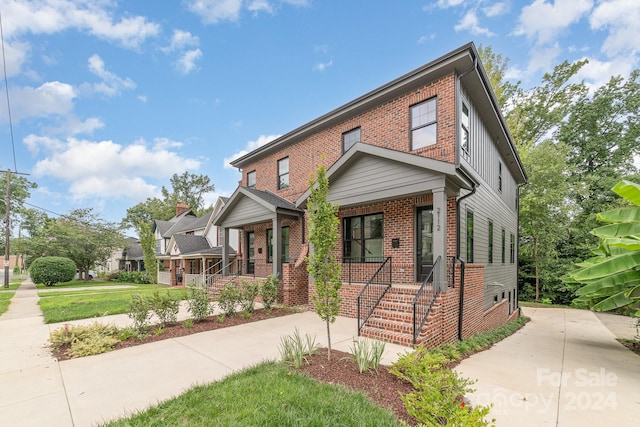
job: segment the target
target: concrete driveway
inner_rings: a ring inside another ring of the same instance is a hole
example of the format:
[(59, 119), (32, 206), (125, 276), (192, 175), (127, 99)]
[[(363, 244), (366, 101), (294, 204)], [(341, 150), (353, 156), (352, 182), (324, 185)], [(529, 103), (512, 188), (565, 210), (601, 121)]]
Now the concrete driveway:
[[(640, 418), (640, 357), (616, 341), (616, 337), (592, 311), (552, 308), (523, 308), (524, 314), (532, 320), (518, 332), (484, 352), (475, 355), (463, 361), (456, 369), (463, 376), (477, 380), (475, 393), (468, 396), (473, 404), (493, 404), (491, 415), (499, 426), (604, 426), (627, 427), (638, 426)], [(632, 319), (616, 316), (607, 322), (622, 335), (634, 332)]]

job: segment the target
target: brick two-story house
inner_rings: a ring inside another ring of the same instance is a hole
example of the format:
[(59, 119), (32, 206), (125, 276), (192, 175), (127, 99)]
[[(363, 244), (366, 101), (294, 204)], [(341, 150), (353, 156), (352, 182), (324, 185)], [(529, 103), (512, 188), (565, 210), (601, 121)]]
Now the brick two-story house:
[[(516, 315), (518, 188), (527, 177), (474, 45), (470, 43), (392, 81), (288, 133), (232, 162), (242, 173), (241, 183), (212, 222), (222, 228), (221, 236), (228, 239), (230, 230), (240, 230), (239, 258), (244, 276), (264, 277), (270, 273), (281, 276), (281, 300), (288, 305), (310, 304), (313, 284), (307, 273), (305, 257), (308, 253), (306, 201), (310, 193), (309, 182), (319, 164), (326, 167), (329, 180), (329, 200), (339, 205), (341, 239), (336, 249), (342, 260), (342, 315), (358, 317), (360, 333), (404, 344), (424, 341), (431, 345), (455, 340), (502, 323)], [(223, 260), (231, 260), (230, 254), (223, 252)]]

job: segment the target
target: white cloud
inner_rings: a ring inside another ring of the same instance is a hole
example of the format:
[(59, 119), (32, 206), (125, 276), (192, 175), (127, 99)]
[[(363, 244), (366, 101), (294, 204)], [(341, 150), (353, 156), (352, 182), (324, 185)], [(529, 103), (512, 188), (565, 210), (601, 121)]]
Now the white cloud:
[(459, 23), (455, 25), (454, 30), (457, 31), (461, 31), (468, 30), (471, 34), (476, 35), (494, 36), (495, 34), (485, 27), (481, 27), (475, 11), (471, 10), (466, 13)]
[(529, 50), (529, 59), (526, 72), (528, 75), (532, 75), (538, 71), (547, 72), (553, 70), (554, 66), (557, 65), (557, 59), (562, 50), (558, 43), (554, 43), (552, 46), (544, 47), (534, 47)]
[(120, 93), (124, 89), (133, 89), (137, 86), (130, 78), (122, 78), (113, 73), (106, 70), (104, 62), (100, 56), (94, 53), (88, 60), (88, 67), (91, 72), (102, 79), (104, 81), (93, 85), (94, 92), (102, 93), (108, 96), (114, 96)]
[(333, 64), (333, 60), (329, 60), (329, 61), (322, 63), (324, 62), (319, 62), (317, 63), (312, 67), (313, 71), (317, 71), (322, 72), (327, 68), (331, 67)]
[(42, 0), (30, 2), (4, 2), (2, 14), (5, 37), (10, 38), (29, 33), (36, 34), (52, 34), (69, 29), (74, 29), (87, 32), (99, 38), (114, 42), (128, 48), (137, 49), (150, 37), (156, 36), (161, 28), (158, 24), (148, 21), (144, 16), (130, 16), (118, 19), (113, 13), (113, 3), (109, 1), (99, 1), (95, 2), (66, 0)]
[(627, 53), (634, 55), (638, 53), (638, 40), (640, 40), (640, 3), (636, 0), (612, 0), (599, 3), (590, 17), (590, 22), (591, 28), (597, 30), (608, 29), (609, 33), (604, 43), (601, 48), (602, 52), (611, 57), (613, 57)]
[(147, 102), (147, 96), (143, 95), (138, 95), (137, 98), (140, 102), (145, 103)]
[(269, 14), (273, 14), (274, 10), (272, 5), (270, 4), (268, 0), (253, 0), (248, 4), (247, 9), (255, 15), (256, 15), (260, 12), (265, 12)]
[(523, 8), (520, 15), (518, 24), (515, 31), (515, 35), (523, 35), (530, 39), (535, 39), (537, 44), (544, 44), (555, 41), (559, 34), (571, 25), (577, 22), (589, 13), (593, 4), (592, 0), (557, 0), (553, 3), (550, 3), (545, 0), (535, 0), (533, 3)]
[(4, 57), (6, 61), (6, 69), (7, 79), (21, 74), (22, 66), (26, 59), (31, 48), (30, 43), (15, 41), (4, 41)]
[(422, 36), (418, 39), (417, 44), (420, 45), (432, 40), (433, 40), (436, 38), (436, 34), (435, 33), (431, 33), (431, 34)]
[(162, 143), (149, 149), (143, 139), (133, 144), (125, 146), (109, 141), (93, 141), (70, 138), (65, 141), (43, 137), (31, 136), (24, 142), (29, 146), (36, 146), (40, 149), (49, 151), (48, 157), (36, 163), (33, 172), (36, 177), (47, 177), (59, 179), (68, 183), (71, 195), (75, 199), (106, 197), (112, 198), (124, 197), (138, 199), (154, 195), (158, 188), (147, 181), (150, 179), (168, 178), (175, 173), (181, 173), (187, 170), (198, 170), (200, 161), (183, 157), (176, 153), (163, 148), (157, 149)]
[(162, 137), (158, 137), (160, 138), (154, 138), (154, 142), (153, 149), (156, 150), (165, 150), (171, 148), (179, 148), (183, 146), (182, 142), (172, 140), (168, 138)]
[(613, 76), (617, 75), (628, 76), (634, 67), (632, 58), (624, 57), (620, 57), (610, 61), (600, 61), (594, 58), (586, 58), (589, 62), (580, 69), (575, 76), (575, 80), (580, 81), (584, 80), (591, 90), (594, 90), (606, 84), (611, 78)]
[(181, 73), (186, 75), (197, 69), (196, 61), (202, 57), (202, 51), (198, 48), (199, 49), (188, 50), (176, 61), (175, 65), (177, 70)]
[(224, 168), (230, 169), (234, 169), (230, 162), (241, 157), (258, 148), (276, 139), (282, 135), (270, 135), (266, 136), (261, 134), (256, 141), (249, 141), (245, 146), (245, 148), (235, 153), (228, 157), (223, 159)]
[(484, 13), (487, 17), (493, 17), (502, 15), (507, 13), (510, 9), (510, 5), (506, 2), (497, 2), (493, 4), (482, 9)]
[(170, 45), (162, 49), (163, 51), (168, 52), (178, 50), (182, 50), (189, 47), (195, 47), (199, 46), (199, 38), (193, 35), (188, 31), (179, 30), (175, 29), (173, 33), (170, 43)]
[(38, 154), (41, 149), (45, 151), (56, 151), (64, 149), (64, 143), (60, 140), (56, 138), (52, 138), (47, 136), (41, 136), (30, 134), (23, 139), (24, 144), (25, 144), (30, 152), (34, 154)]
[[(73, 102), (77, 95), (76, 91), (71, 85), (55, 81), (53, 82), (47, 82), (37, 87), (26, 86), (10, 89), (11, 109), (12, 119), (16, 121), (29, 117), (43, 117), (51, 115), (60, 115), (64, 116), (70, 113), (73, 108)], [(0, 103), (3, 114), (0, 114), (3, 119), (7, 117), (6, 110), (6, 104)]]
[(186, 2), (189, 10), (199, 16), (205, 24), (215, 24), (221, 21), (238, 21), (242, 4), (242, 0), (189, 0)]

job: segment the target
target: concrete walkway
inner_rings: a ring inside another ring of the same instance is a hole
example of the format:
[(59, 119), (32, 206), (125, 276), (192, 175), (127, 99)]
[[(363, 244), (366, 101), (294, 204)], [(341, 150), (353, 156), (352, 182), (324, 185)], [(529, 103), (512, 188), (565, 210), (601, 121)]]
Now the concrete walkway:
[[(278, 345), (282, 336), (292, 334), (297, 326), (301, 334), (310, 333), (322, 345), (326, 345), (326, 326), (315, 313), (307, 312), (138, 346), (94, 356), (58, 362), (51, 356), (47, 346), (49, 333), (62, 325), (45, 325), (38, 304), (38, 297), (34, 284), (25, 281), (18, 289), (6, 313), (0, 319), (0, 426), (62, 426), (93, 426), (141, 410), (182, 393), (194, 385), (216, 381), (233, 372), (269, 359), (279, 359)], [(348, 351), (357, 332), (355, 319), (338, 318), (332, 329), (333, 349)], [(398, 355), (408, 350), (403, 347), (387, 344), (382, 363), (389, 364), (396, 360)], [(111, 323), (122, 326), (132, 324), (125, 314), (98, 319), (102, 323)], [(67, 323), (91, 323), (96, 318)], [(186, 317), (184, 306), (179, 317)]]
[(473, 404), (494, 404), (490, 415), (496, 419), (496, 426), (598, 426), (637, 427), (640, 417), (640, 357), (617, 342), (614, 334), (602, 323), (607, 320), (622, 336), (632, 330), (633, 320), (619, 316), (600, 318), (590, 311), (552, 308), (523, 308), (524, 314), (532, 320), (517, 333), (497, 344), (489, 350), (475, 355), (464, 361), (455, 369), (465, 377), (477, 379), (476, 392), (468, 396)]
[[(280, 336), (289, 335), (297, 327), (301, 333), (313, 334), (322, 345), (326, 344), (325, 326), (315, 313), (307, 312), (138, 346), (99, 355), (59, 362), (52, 358), (47, 346), (50, 331), (62, 325), (44, 325), (35, 285), (26, 281), (16, 292), (8, 310), (0, 320), (0, 426), (92, 426), (138, 411), (175, 396), (195, 385), (218, 380), (233, 372), (267, 359), (277, 359)], [(522, 330), (486, 351), (463, 361), (457, 369), (463, 376), (478, 379), (475, 393), (468, 396), (473, 403), (494, 404), (492, 411), (497, 426), (589, 426), (612, 425), (616, 427), (637, 426), (640, 413), (640, 358), (615, 341), (614, 336), (594, 313), (576, 310), (524, 308), (524, 313), (532, 319)], [(333, 348), (347, 352), (357, 331), (355, 319), (339, 318), (332, 327)], [(389, 364), (408, 349), (387, 344), (383, 363)], [(622, 335), (633, 330), (631, 320), (617, 317), (610, 321)], [(125, 326), (131, 323), (125, 315), (102, 317), (99, 322)], [(94, 318), (68, 323), (91, 323)], [(187, 316), (183, 306), (180, 317)]]

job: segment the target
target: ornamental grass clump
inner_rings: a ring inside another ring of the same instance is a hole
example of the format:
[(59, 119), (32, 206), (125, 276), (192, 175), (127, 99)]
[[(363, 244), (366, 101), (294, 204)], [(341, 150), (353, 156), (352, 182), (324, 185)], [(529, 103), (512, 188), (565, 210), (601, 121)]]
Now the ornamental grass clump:
[(303, 363), (308, 363), (308, 357), (317, 353), (319, 349), (319, 345), (316, 343), (315, 336), (313, 337), (306, 333), (303, 338), (300, 334), (298, 329), (296, 328), (293, 335), (281, 337), (281, 341), (279, 347), (279, 351), (283, 362), (297, 369), (301, 367)]
[(373, 370), (377, 372), (385, 347), (386, 343), (382, 341), (368, 339), (366, 338), (359, 338), (353, 341), (353, 345), (350, 349), (353, 356), (354, 360), (358, 366), (360, 374), (366, 371)]
[(50, 335), (50, 339), (51, 345), (55, 348), (61, 348), (68, 347), (67, 354), (73, 357), (81, 357), (99, 354), (112, 350), (114, 345), (121, 340), (118, 338), (120, 331), (115, 325), (106, 325), (95, 322), (89, 325), (66, 325), (53, 331)]

